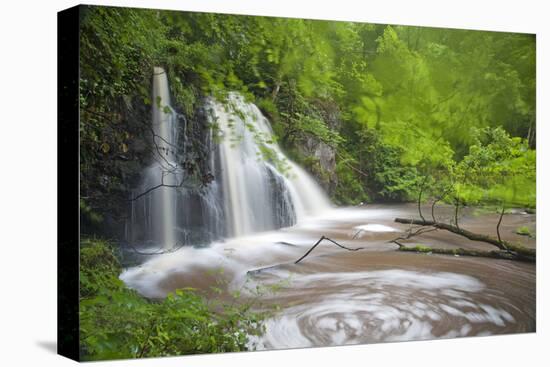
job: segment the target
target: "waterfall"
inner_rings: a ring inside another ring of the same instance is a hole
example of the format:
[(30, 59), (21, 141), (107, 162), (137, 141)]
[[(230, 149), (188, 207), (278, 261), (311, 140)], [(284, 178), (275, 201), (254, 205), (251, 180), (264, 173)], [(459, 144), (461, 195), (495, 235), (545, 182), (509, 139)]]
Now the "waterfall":
[[(145, 171), (143, 184), (139, 191), (144, 192), (153, 188), (142, 201), (143, 207), (144, 227), (143, 231), (147, 233), (146, 239), (167, 249), (173, 248), (177, 244), (176, 225), (177, 214), (176, 205), (176, 197), (177, 193), (172, 186), (176, 185), (178, 181), (177, 148), (177, 132), (176, 115), (171, 105), (167, 75), (163, 68), (154, 67), (153, 73), (152, 132), (153, 162)], [(134, 219), (134, 208), (132, 208), (132, 222)], [(134, 222), (132, 227), (136, 227)]]
[(209, 101), (214, 120), (220, 132), (219, 154), (224, 208), (229, 228), (229, 235), (236, 236), (293, 225), (308, 215), (318, 214), (330, 207), (329, 201), (317, 183), (300, 167), (287, 158), (276, 143), (268, 120), (254, 104), (245, 102), (243, 97), (235, 93), (229, 93), (226, 105), (213, 100)]
[[(215, 240), (292, 226), (309, 216), (319, 214), (330, 207), (330, 202), (318, 184), (300, 167), (288, 159), (277, 145), (269, 122), (254, 104), (246, 102), (241, 95), (230, 92), (225, 103), (209, 98), (204, 105), (205, 116), (189, 126), (180, 119), (170, 104), (170, 95), (166, 72), (161, 67), (154, 67), (153, 79), (152, 132), (154, 132), (152, 164), (144, 170), (142, 185), (135, 190), (134, 194), (148, 193), (131, 204), (128, 242), (151, 244), (169, 249), (178, 244), (207, 244)], [(165, 187), (177, 186), (187, 173), (179, 166), (192, 152), (193, 139), (198, 140), (205, 149), (205, 167), (215, 179), (203, 187)]]

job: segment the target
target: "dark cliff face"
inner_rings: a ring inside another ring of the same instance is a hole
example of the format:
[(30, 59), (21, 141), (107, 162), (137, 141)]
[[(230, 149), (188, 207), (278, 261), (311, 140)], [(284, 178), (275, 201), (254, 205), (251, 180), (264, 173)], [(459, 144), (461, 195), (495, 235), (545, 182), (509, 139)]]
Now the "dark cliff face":
[[(98, 131), (100, 145), (81, 139), (80, 156), (80, 170), (81, 234), (88, 235), (97, 234), (111, 238), (120, 238), (124, 231), (124, 225), (127, 215), (127, 209), (132, 189), (141, 180), (141, 170), (149, 159), (150, 153), (150, 145), (147, 140), (151, 110), (139, 98), (125, 97), (112, 104), (108, 117), (108, 128), (104, 128)], [(90, 117), (87, 113), (81, 112), (81, 126), (87, 124)]]
[[(201, 99), (196, 105), (200, 106), (190, 115), (184, 115), (177, 105), (172, 106), (178, 115), (178, 134), (176, 159), (178, 166), (178, 187), (168, 189), (175, 191), (175, 213), (174, 224), (177, 229), (174, 235), (177, 244), (194, 245), (209, 243), (226, 235), (225, 228), (222, 224), (224, 219), (221, 194), (219, 190), (219, 177), (215, 176), (219, 170), (219, 163), (217, 157), (217, 145), (211, 134), (209, 113), (205, 99)], [(132, 243), (155, 243), (150, 226), (151, 216), (151, 199), (152, 192), (147, 191), (158, 184), (151, 182), (139, 182), (139, 186), (133, 188), (133, 193), (137, 199), (130, 203), (130, 212), (131, 216), (126, 223), (127, 232), (123, 235), (125, 240)], [(149, 166), (142, 167), (142, 172)]]
[[(118, 101), (111, 103), (107, 124), (108, 128), (98, 131), (99, 143), (90, 142), (81, 139), (80, 186), (80, 222), (82, 235), (97, 235), (120, 241), (128, 237), (128, 224), (131, 214), (132, 198), (140, 194), (139, 190), (142, 183), (144, 169), (152, 163), (155, 146), (152, 142), (151, 113), (151, 105), (146, 103), (139, 96), (126, 96)], [(179, 164), (197, 178), (196, 182), (197, 188), (207, 181), (211, 170), (208, 163), (210, 154), (207, 139), (207, 112), (201, 107), (197, 108), (192, 115), (187, 116), (179, 112), (183, 109), (173, 106), (178, 114), (179, 123), (181, 127), (180, 136), (188, 136), (178, 140), (178, 151), (185, 152)], [(81, 126), (87, 124), (91, 114), (81, 111)], [(199, 107), (203, 105), (202, 101), (198, 103)]]

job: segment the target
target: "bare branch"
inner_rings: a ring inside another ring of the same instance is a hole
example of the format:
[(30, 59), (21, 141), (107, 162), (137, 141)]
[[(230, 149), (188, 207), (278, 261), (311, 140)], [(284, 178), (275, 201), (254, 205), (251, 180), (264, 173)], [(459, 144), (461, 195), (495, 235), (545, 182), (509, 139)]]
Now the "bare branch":
[(357, 251), (365, 248), (361, 247), (357, 248), (348, 248), (329, 238), (324, 236), (321, 236), (321, 237), (304, 255), (296, 261), (295, 260), (295, 264), (297, 264), (310, 254), (323, 240), (326, 240), (336, 245), (341, 248), (345, 249), (349, 251)]
[(421, 226), (417, 227), (413, 227), (412, 224), (412, 220), (411, 220), (409, 228), (407, 231), (405, 236), (401, 236), (389, 241), (394, 243), (398, 245), (401, 249), (404, 245), (398, 241), (403, 240), (407, 240), (412, 238), (412, 237), (421, 235), (428, 232), (437, 231), (437, 228), (432, 228)]
[(429, 176), (427, 175), (425, 175), (420, 188), (418, 196), (418, 211), (421, 218), (425, 221), (425, 219), (422, 214), (421, 206), (421, 202), (422, 196), (427, 180)]
[(459, 228), (458, 221), (458, 217), (460, 204), (460, 200), (458, 196), (456, 196), (455, 199), (455, 217), (454, 215), (455, 224), (456, 228)]
[(431, 209), (431, 215), (434, 222), (436, 221), (436, 219), (434, 213), (436, 203), (444, 199), (452, 190), (452, 186), (445, 191), (444, 192), (443, 194), (433, 201)]
[(503, 204), (499, 219), (499, 220), (496, 227), (497, 236), (499, 241), (502, 242), (501, 236), (500, 233), (500, 227), (503, 217), (505, 211), (505, 207), (504, 204)]
[(173, 188), (185, 188), (185, 182), (184, 178), (179, 184), (164, 184), (164, 179), (163, 179), (165, 175), (163, 174), (161, 179), (161, 183), (157, 185), (151, 187), (147, 189), (143, 192), (128, 200), (131, 201), (135, 201), (153, 191), (162, 187)]
[(352, 240), (356, 239), (359, 234), (365, 231), (366, 230), (360, 229), (354, 234), (354, 237), (353, 235)]

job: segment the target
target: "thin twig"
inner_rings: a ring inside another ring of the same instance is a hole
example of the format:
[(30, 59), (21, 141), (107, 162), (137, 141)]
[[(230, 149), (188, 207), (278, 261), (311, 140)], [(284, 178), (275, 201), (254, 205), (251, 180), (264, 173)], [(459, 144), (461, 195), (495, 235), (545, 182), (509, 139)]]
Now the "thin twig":
[[(438, 230), (436, 229), (438, 228), (417, 227), (413, 228), (411, 223), (411, 227), (407, 230), (407, 233), (405, 237), (401, 236), (389, 241), (396, 244), (400, 247), (405, 247), (402, 243), (398, 242), (398, 240), (406, 240), (410, 239), (415, 236)], [(413, 229), (417, 229), (414, 232)]]
[(327, 240), (341, 248), (345, 249), (349, 251), (357, 251), (365, 248), (361, 247), (357, 248), (350, 248), (346, 247), (327, 237), (323, 236), (321, 236), (321, 237), (304, 255), (296, 261), (295, 260), (295, 264), (297, 264), (310, 254), (323, 240)]
[(502, 242), (501, 236), (500, 233), (500, 227), (503, 217), (505, 211), (505, 207), (503, 204), (502, 209), (500, 215), (499, 220), (496, 227), (497, 236), (499, 241)]
[(436, 222), (437, 221), (435, 217), (435, 206), (438, 202), (442, 200), (452, 191), (452, 187), (449, 188), (443, 192), (443, 194), (434, 200), (432, 204), (431, 211), (431, 215), (434, 222)]
[(429, 176), (427, 175), (425, 175), (420, 188), (419, 190), (418, 199), (418, 211), (421, 218), (425, 221), (425, 219), (422, 213), (421, 204), (422, 196), (427, 180)]
[(364, 229), (359, 229), (354, 235), (352, 238), (352, 240), (356, 239), (359, 234), (365, 231)]

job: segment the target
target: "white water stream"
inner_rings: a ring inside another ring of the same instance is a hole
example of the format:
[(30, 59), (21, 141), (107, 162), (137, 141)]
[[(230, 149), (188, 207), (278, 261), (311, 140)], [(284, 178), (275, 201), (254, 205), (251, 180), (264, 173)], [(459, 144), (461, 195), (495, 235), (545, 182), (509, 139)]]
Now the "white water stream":
[(320, 215), (331, 207), (326, 195), (315, 181), (300, 167), (288, 159), (276, 143), (269, 122), (255, 105), (245, 101), (241, 95), (231, 92), (224, 103), (211, 99), (207, 100), (204, 107), (207, 116), (206, 121), (195, 121), (202, 124), (204, 141), (200, 143), (206, 146), (210, 171), (215, 179), (205, 187), (192, 189), (177, 186), (187, 174), (181, 163), (187, 159), (186, 147), (193, 144), (192, 138), (186, 136), (186, 121), (179, 118), (171, 106), (167, 74), (162, 68), (155, 67), (153, 79), (153, 99), (152, 126), (154, 134), (153, 141), (153, 163), (145, 169), (143, 184), (136, 190), (135, 195), (155, 189), (132, 204), (129, 241), (167, 249), (173, 249), (178, 245), (207, 244), (215, 240), (235, 237), (292, 226), (312, 216)]
[[(319, 215), (331, 207), (325, 194), (314, 180), (300, 167), (287, 158), (276, 143), (269, 122), (254, 104), (245, 102), (242, 96), (233, 93), (228, 96), (227, 104), (210, 101), (210, 107), (213, 112), (213, 118), (217, 122), (221, 137), (219, 156), (221, 162), (222, 190), (224, 194), (224, 205), (226, 217), (230, 223), (229, 236), (234, 237), (287, 226), (303, 220), (308, 216)], [(267, 161), (263, 155), (266, 150), (272, 155), (273, 159)], [(277, 165), (282, 166), (283, 172), (278, 169)]]

